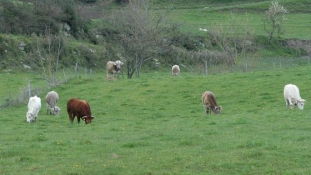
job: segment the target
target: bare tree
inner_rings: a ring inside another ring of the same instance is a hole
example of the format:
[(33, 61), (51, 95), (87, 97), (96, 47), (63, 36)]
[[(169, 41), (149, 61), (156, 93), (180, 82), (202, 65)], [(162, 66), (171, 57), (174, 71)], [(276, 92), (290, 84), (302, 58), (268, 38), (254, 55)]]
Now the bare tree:
[(136, 70), (137, 77), (139, 77), (142, 66), (146, 61), (154, 59), (157, 53), (161, 52), (161, 47), (163, 47), (165, 40), (161, 39), (160, 35), (165, 31), (162, 25), (163, 20), (164, 19), (160, 16), (153, 15), (149, 9), (149, 0), (133, 0), (128, 3), (127, 7), (119, 10), (112, 15), (111, 22), (116, 29), (118, 33), (118, 42), (122, 47), (123, 51), (122, 56), (124, 57), (127, 69), (127, 76), (130, 80)]
[(269, 10), (265, 12), (265, 16), (263, 20), (264, 24), (264, 28), (267, 33), (269, 34), (269, 38), (268, 40), (270, 43), (272, 39), (275, 32), (277, 32), (277, 37), (280, 37), (285, 31), (282, 25), (287, 19), (285, 16), (285, 14), (289, 13), (287, 11), (284, 7), (278, 4), (278, 2), (276, 2), (272, 1), (272, 4), (269, 6)]
[[(232, 71), (235, 65), (239, 64), (240, 60), (243, 60), (244, 64), (246, 62), (247, 56), (248, 51), (252, 49), (253, 41), (252, 43), (253, 37), (253, 32), (249, 25), (250, 18), (248, 14), (249, 13), (245, 13), (245, 17), (242, 19), (237, 18), (233, 13), (231, 13), (232, 23), (226, 26), (219, 24), (214, 24), (208, 31), (208, 35), (212, 45), (216, 47), (220, 53), (216, 54), (216, 55), (222, 54), (221, 58), (218, 57), (219, 61), (223, 62), (229, 66)], [(215, 54), (209, 54), (214, 56)]]
[(64, 42), (62, 37), (57, 35), (52, 35), (52, 34), (48, 32), (43, 36), (36, 36), (35, 34), (31, 35), (34, 42), (33, 47), (33, 53), (26, 55), (27, 57), (25, 64), (27, 64), (34, 72), (39, 74), (48, 84), (48, 86), (54, 86), (58, 84), (58, 75), (57, 77), (58, 71), (60, 58), (64, 51)]

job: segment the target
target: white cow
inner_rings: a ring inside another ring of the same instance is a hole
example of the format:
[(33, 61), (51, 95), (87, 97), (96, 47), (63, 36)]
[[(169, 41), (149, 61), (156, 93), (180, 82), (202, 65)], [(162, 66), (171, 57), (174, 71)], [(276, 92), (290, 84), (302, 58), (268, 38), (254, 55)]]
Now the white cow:
[(28, 123), (36, 121), (38, 114), (38, 113), (41, 108), (41, 99), (39, 97), (35, 96), (34, 97), (30, 97), (29, 99), (28, 106), (28, 112), (26, 114), (26, 119)]
[(172, 65), (172, 75), (174, 76), (178, 76), (180, 72), (180, 69), (178, 65), (174, 65), (173, 67)]
[(119, 75), (117, 74), (119, 74), (121, 70), (121, 67), (123, 64), (124, 63), (119, 60), (118, 60), (114, 62), (112, 61), (108, 61), (106, 66), (107, 74), (107, 79), (110, 80), (111, 80), (111, 79), (110, 75), (114, 75), (115, 77)]
[(303, 99), (300, 96), (299, 90), (297, 86), (292, 84), (288, 84), (284, 86), (284, 98), (286, 102), (286, 106), (292, 108), (293, 108), (293, 105), (296, 105), (299, 109), (303, 109), (304, 105), (304, 103), (307, 101)]

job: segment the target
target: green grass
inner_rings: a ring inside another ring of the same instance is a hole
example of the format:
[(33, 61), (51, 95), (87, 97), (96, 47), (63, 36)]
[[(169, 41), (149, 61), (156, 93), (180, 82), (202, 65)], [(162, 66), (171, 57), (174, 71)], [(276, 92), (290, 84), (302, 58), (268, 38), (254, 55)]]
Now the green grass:
[[(181, 72), (180, 77), (172, 77), (169, 72), (158, 72), (142, 74), (140, 79), (109, 81), (104, 80), (104, 73), (98, 73), (94, 75), (94, 79), (80, 78), (72, 79), (66, 84), (54, 88), (60, 95), (59, 105), (61, 109), (61, 116), (46, 116), (44, 103), (36, 123), (26, 123), (25, 115), (27, 111), (26, 104), (1, 110), (0, 165), (0, 174), (133, 174), (288, 174), (310, 174), (311, 153), (310, 118), (311, 103), (309, 102), (310, 96), (310, 66), (298, 66), (294, 68), (274, 71), (258, 71), (250, 73), (237, 73), (202, 76)], [(72, 97), (78, 97), (89, 101), (93, 115), (97, 116), (90, 125), (78, 124), (76, 120), (71, 125), (66, 112), (66, 101)], [(287, 110), (283, 96), (283, 86), (288, 83), (295, 83), (300, 89), (301, 96), (307, 100), (304, 110)], [(219, 104), (224, 108), (220, 116), (206, 115), (201, 104), (201, 93), (209, 89), (215, 93)]]
[[(264, 29), (262, 20), (264, 16), (265, 11), (268, 10), (271, 1), (253, 2), (252, 1), (228, 3), (219, 4), (215, 3), (206, 3), (202, 2), (198, 3), (189, 3), (191, 4), (184, 3), (180, 4), (176, 3), (169, 16), (169, 19), (177, 23), (182, 24), (182, 31), (202, 35), (206, 34), (198, 29), (203, 28), (210, 29), (214, 26), (220, 24), (230, 29), (232, 28), (232, 25), (237, 25), (243, 27), (246, 23), (249, 29), (253, 31), (256, 36), (260, 35), (269, 36)], [(311, 21), (310, 9), (311, 5), (310, 2), (303, 0), (298, 1), (288, 0), (278, 1), (280, 5), (282, 5), (290, 12), (285, 16), (289, 19), (283, 25), (286, 30), (282, 37), (286, 39), (292, 38), (299, 39), (310, 40), (311, 36), (310, 19)], [(246, 11), (249, 16), (249, 22), (246, 21), (245, 16)], [(172, 7), (167, 5), (165, 6), (159, 6), (158, 9)], [(234, 19), (232, 18), (232, 14), (234, 15)]]
[(42, 81), (40, 76), (23, 72), (19, 72), (15, 70), (7, 70), (5, 71), (1, 71), (0, 88), (0, 106), (6, 104), (8, 104), (7, 103), (9, 99), (13, 99), (16, 95), (17, 94), (27, 93), (28, 95), (28, 85), (29, 81), (31, 84), (31, 88), (34, 89), (39, 87), (46, 86), (46, 82)]

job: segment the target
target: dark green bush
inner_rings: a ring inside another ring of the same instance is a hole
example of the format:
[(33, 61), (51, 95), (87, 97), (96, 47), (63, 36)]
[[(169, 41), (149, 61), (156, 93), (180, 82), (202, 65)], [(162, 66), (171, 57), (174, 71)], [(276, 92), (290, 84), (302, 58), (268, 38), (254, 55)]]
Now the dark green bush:
[(124, 4), (129, 3), (129, 0), (117, 0), (115, 1), (119, 4)]

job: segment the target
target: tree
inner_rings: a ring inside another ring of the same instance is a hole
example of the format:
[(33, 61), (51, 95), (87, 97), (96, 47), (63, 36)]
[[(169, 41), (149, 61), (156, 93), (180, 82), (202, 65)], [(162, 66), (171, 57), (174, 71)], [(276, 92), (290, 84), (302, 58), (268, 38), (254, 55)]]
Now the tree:
[(64, 46), (65, 48), (64, 40), (61, 36), (57, 35), (50, 34), (50, 30), (47, 30), (44, 36), (38, 36), (34, 34), (32, 35), (32, 39), (35, 43), (33, 45), (33, 52), (26, 55), (27, 59), (25, 60), (25, 64), (30, 66), (29, 67), (36, 73), (37, 73), (47, 82), (48, 86), (54, 86), (58, 84), (58, 71), (60, 59), (61, 57), (64, 53)]
[[(215, 55), (220, 59), (222, 59), (218, 61), (227, 64), (230, 68), (232, 72), (235, 65), (243, 64), (246, 71), (247, 67), (247, 60), (248, 54), (252, 51), (254, 47), (253, 40), (253, 29), (249, 25), (251, 20), (249, 14), (245, 12), (245, 16), (239, 19), (235, 14), (231, 13), (231, 24), (227, 25), (218, 24), (214, 24), (208, 31), (208, 36), (212, 46), (220, 53), (216, 54), (210, 54), (211, 56)], [(216, 55), (221, 55), (220, 58)]]
[(269, 34), (269, 38), (268, 40), (270, 43), (276, 31), (277, 33), (277, 37), (280, 37), (284, 32), (285, 31), (282, 25), (287, 19), (285, 16), (285, 14), (289, 13), (287, 11), (284, 7), (278, 4), (278, 2), (276, 2), (272, 1), (272, 3), (269, 8), (269, 10), (265, 12), (265, 16), (263, 20), (264, 24), (264, 28), (267, 33)]
[(116, 40), (120, 46), (121, 45), (123, 51), (122, 56), (125, 60), (125, 62), (127, 69), (127, 76), (130, 80), (135, 71), (138, 78), (139, 77), (142, 66), (146, 61), (154, 59), (157, 54), (163, 50), (161, 48), (165, 46), (165, 40), (161, 39), (162, 34), (165, 32), (165, 28), (161, 25), (163, 21), (163, 17), (156, 17), (152, 15), (149, 9), (149, 0), (134, 0), (129, 2), (127, 6), (119, 10), (114, 14), (110, 20), (111, 23), (117, 31), (117, 38)]

